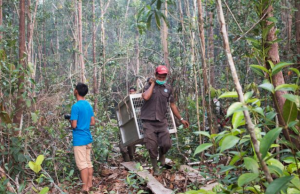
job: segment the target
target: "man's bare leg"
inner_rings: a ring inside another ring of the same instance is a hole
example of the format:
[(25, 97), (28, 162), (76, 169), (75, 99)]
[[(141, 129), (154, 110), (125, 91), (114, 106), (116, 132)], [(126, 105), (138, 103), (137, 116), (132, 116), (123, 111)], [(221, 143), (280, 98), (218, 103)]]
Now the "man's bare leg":
[(82, 190), (84, 191), (88, 191), (89, 187), (88, 186), (89, 170), (89, 168), (86, 168), (80, 171), (82, 182), (83, 180)]
[(92, 186), (93, 172), (93, 168), (88, 168), (88, 188), (91, 188)]

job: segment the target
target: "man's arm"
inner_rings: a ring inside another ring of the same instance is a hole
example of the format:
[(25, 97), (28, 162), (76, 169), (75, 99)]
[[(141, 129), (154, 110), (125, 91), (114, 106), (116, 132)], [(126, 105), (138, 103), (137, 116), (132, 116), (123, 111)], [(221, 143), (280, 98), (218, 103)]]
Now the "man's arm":
[(92, 117), (91, 118), (90, 126), (94, 126), (95, 124), (95, 117), (94, 116)]
[(177, 118), (179, 119), (186, 129), (187, 128), (189, 127), (189, 125), (188, 121), (184, 120), (181, 120), (182, 117), (181, 116), (176, 105), (174, 104), (176, 103), (170, 103), (170, 106), (173, 113), (176, 117)]
[(77, 120), (70, 120), (71, 125), (72, 129), (75, 129), (77, 126)]
[(154, 78), (150, 78), (149, 83), (150, 84), (151, 84), (149, 88), (144, 92), (142, 94), (142, 98), (147, 101), (148, 100), (151, 98), (155, 84), (155, 80)]

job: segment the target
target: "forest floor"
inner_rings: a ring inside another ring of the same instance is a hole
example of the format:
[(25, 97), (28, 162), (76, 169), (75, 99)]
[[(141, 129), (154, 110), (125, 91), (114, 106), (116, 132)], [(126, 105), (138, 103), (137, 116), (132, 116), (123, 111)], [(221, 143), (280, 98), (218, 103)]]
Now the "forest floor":
[[(114, 157), (108, 161), (108, 163), (104, 165), (99, 163), (101, 167), (100, 172), (94, 172), (93, 188), (90, 194), (102, 194), (107, 193), (112, 194), (145, 193), (153, 193), (147, 186), (147, 181), (140, 177), (135, 173), (127, 170), (122, 164), (124, 162), (122, 157), (121, 157), (120, 153), (116, 153)], [(183, 193), (190, 189), (194, 189), (198, 190), (199, 186), (206, 187), (206, 190), (211, 190), (214, 185), (215, 187), (217, 180), (215, 179), (211, 179), (207, 180), (200, 176), (200, 180), (193, 181), (187, 173), (174, 167), (174, 164), (171, 160), (169, 164), (171, 167), (171, 169), (161, 169), (162, 173), (158, 176), (154, 176), (156, 180), (162, 184), (166, 188), (171, 190), (175, 193)], [(152, 169), (150, 164), (140, 154), (139, 156), (136, 152), (135, 157), (135, 163), (140, 163), (144, 170), (146, 170), (152, 175)], [(75, 194), (80, 193), (80, 184), (67, 191), (65, 189), (66, 193)], [(210, 165), (206, 165), (209, 169)]]

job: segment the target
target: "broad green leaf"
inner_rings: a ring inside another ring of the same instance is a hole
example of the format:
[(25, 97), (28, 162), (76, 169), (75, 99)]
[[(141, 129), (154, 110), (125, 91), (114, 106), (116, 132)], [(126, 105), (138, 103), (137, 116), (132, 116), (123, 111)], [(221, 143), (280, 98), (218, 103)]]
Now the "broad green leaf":
[(43, 155), (39, 155), (36, 160), (36, 164), (39, 165), (41, 165), (44, 159), (44, 156)]
[(38, 120), (37, 115), (36, 113), (31, 113), (31, 118), (33, 123), (37, 123)]
[(230, 166), (225, 166), (221, 167), (220, 171), (219, 172), (220, 174), (221, 172), (221, 174), (225, 172), (229, 172), (231, 170), (236, 168), (236, 166), (232, 165), (228, 165)]
[(300, 108), (300, 96), (295, 95), (291, 94), (284, 94), (283, 97), (295, 103), (298, 108)]
[(253, 173), (258, 174), (259, 172), (259, 166), (257, 162), (257, 161), (252, 158), (248, 157), (245, 157), (244, 160), (244, 164), (247, 170), (251, 170)]
[(243, 125), (245, 125), (244, 115), (242, 111), (238, 111), (240, 112), (236, 112), (233, 114), (232, 121), (233, 128), (236, 129), (240, 126)]
[(263, 117), (264, 115), (264, 113), (262, 108), (260, 107), (256, 107), (252, 110), (262, 115)]
[(253, 98), (246, 101), (248, 103), (252, 103), (252, 105), (255, 105), (260, 107), (261, 105), (261, 101), (260, 100), (256, 98)]
[(300, 190), (293, 188), (288, 188), (287, 190), (287, 194), (300, 194)]
[(269, 165), (268, 168), (271, 174), (272, 173), (278, 175), (276, 176), (281, 176), (283, 173), (283, 171), (279, 168), (278, 167), (273, 165)]
[(260, 143), (260, 151), (262, 155), (262, 158), (265, 158), (270, 147), (273, 143), (278, 137), (282, 129), (283, 128), (276, 128), (274, 129), (269, 131), (263, 138)]
[(267, 20), (271, 22), (277, 23), (278, 22), (276, 18), (274, 17), (268, 17)]
[(272, 70), (272, 75), (271, 73), (272, 76), (276, 74), (283, 69), (283, 68), (294, 64), (295, 63), (285, 62), (281, 62), (277, 64), (276, 64)]
[(157, 11), (155, 11), (155, 18), (157, 27), (160, 28), (161, 24), (160, 23), (160, 18), (157, 13)]
[(246, 101), (247, 103), (248, 99), (250, 99), (252, 97), (254, 92), (252, 90), (251, 92), (247, 92), (244, 96), (244, 101)]
[(238, 110), (243, 106), (243, 103), (239, 102), (236, 102), (232, 104), (228, 109), (226, 117), (228, 117)]
[(274, 166), (278, 168), (282, 171), (284, 170), (284, 166), (279, 160), (272, 158), (267, 161), (265, 162), (269, 165), (270, 165)]
[(269, 74), (269, 70), (263, 66), (257, 65), (250, 65), (250, 68), (253, 69), (258, 69), (263, 71), (268, 74)]
[(258, 87), (262, 88), (271, 92), (274, 93), (274, 86), (270, 83), (264, 83), (258, 86)]
[(295, 84), (284, 84), (277, 86), (275, 89), (275, 91), (281, 90), (284, 91), (291, 91), (295, 92), (298, 88), (299, 86)]
[(298, 113), (298, 111), (295, 103), (290, 101), (291, 100), (286, 100), (283, 107), (283, 117), (285, 121), (287, 124), (291, 122), (292, 121), (296, 121)]
[(161, 0), (157, 0), (157, 9), (160, 10), (161, 8), (161, 4), (162, 4)]
[(252, 173), (246, 173), (242, 175), (238, 178), (238, 186), (242, 187), (244, 185), (248, 183), (249, 183), (259, 177), (257, 176), (260, 174)]
[(247, 152), (242, 152), (237, 154), (236, 154), (232, 159), (229, 164), (229, 165), (233, 165), (243, 157), (246, 153)]
[(300, 190), (300, 181), (299, 177), (295, 176), (291, 181), (291, 182), (296, 188)]
[(28, 163), (28, 164), (31, 170), (35, 171), (35, 163), (31, 161)]
[(279, 192), (282, 188), (294, 178), (294, 176), (288, 176), (280, 178), (279, 178), (270, 183), (267, 187), (265, 194), (275, 194)]
[(44, 187), (39, 193), (40, 194), (44, 194), (48, 193), (49, 189), (48, 187)]
[(192, 133), (196, 134), (198, 135), (200, 135), (198, 134), (203, 135), (209, 138), (211, 137), (209, 133), (205, 131), (197, 131)]
[(219, 95), (219, 99), (222, 98), (237, 98), (238, 96), (237, 92), (225, 92), (227, 93), (223, 93), (220, 97)]
[(300, 77), (300, 71), (298, 69), (294, 68), (288, 68), (293, 71), (297, 74), (298, 77)]
[(226, 137), (225, 137), (223, 141), (222, 140), (221, 148), (220, 152), (222, 152), (233, 147), (238, 143), (239, 139), (238, 137), (231, 135)]
[(214, 144), (210, 143), (206, 143), (199, 145), (196, 149), (194, 153), (194, 156), (199, 153), (200, 153), (205, 150), (206, 150), (212, 146)]
[(271, 67), (272, 70), (274, 68), (274, 64), (271, 60), (267, 60)]

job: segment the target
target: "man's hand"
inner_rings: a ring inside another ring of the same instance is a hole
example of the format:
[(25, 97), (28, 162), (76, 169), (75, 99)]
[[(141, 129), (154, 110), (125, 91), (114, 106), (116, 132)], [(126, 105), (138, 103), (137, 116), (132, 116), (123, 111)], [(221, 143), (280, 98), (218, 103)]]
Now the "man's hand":
[(189, 126), (189, 125), (188, 121), (184, 120), (181, 120), (181, 123), (185, 126), (183, 127), (188, 128)]
[(150, 85), (155, 84), (156, 80), (154, 77), (152, 77), (149, 79), (149, 83)]

